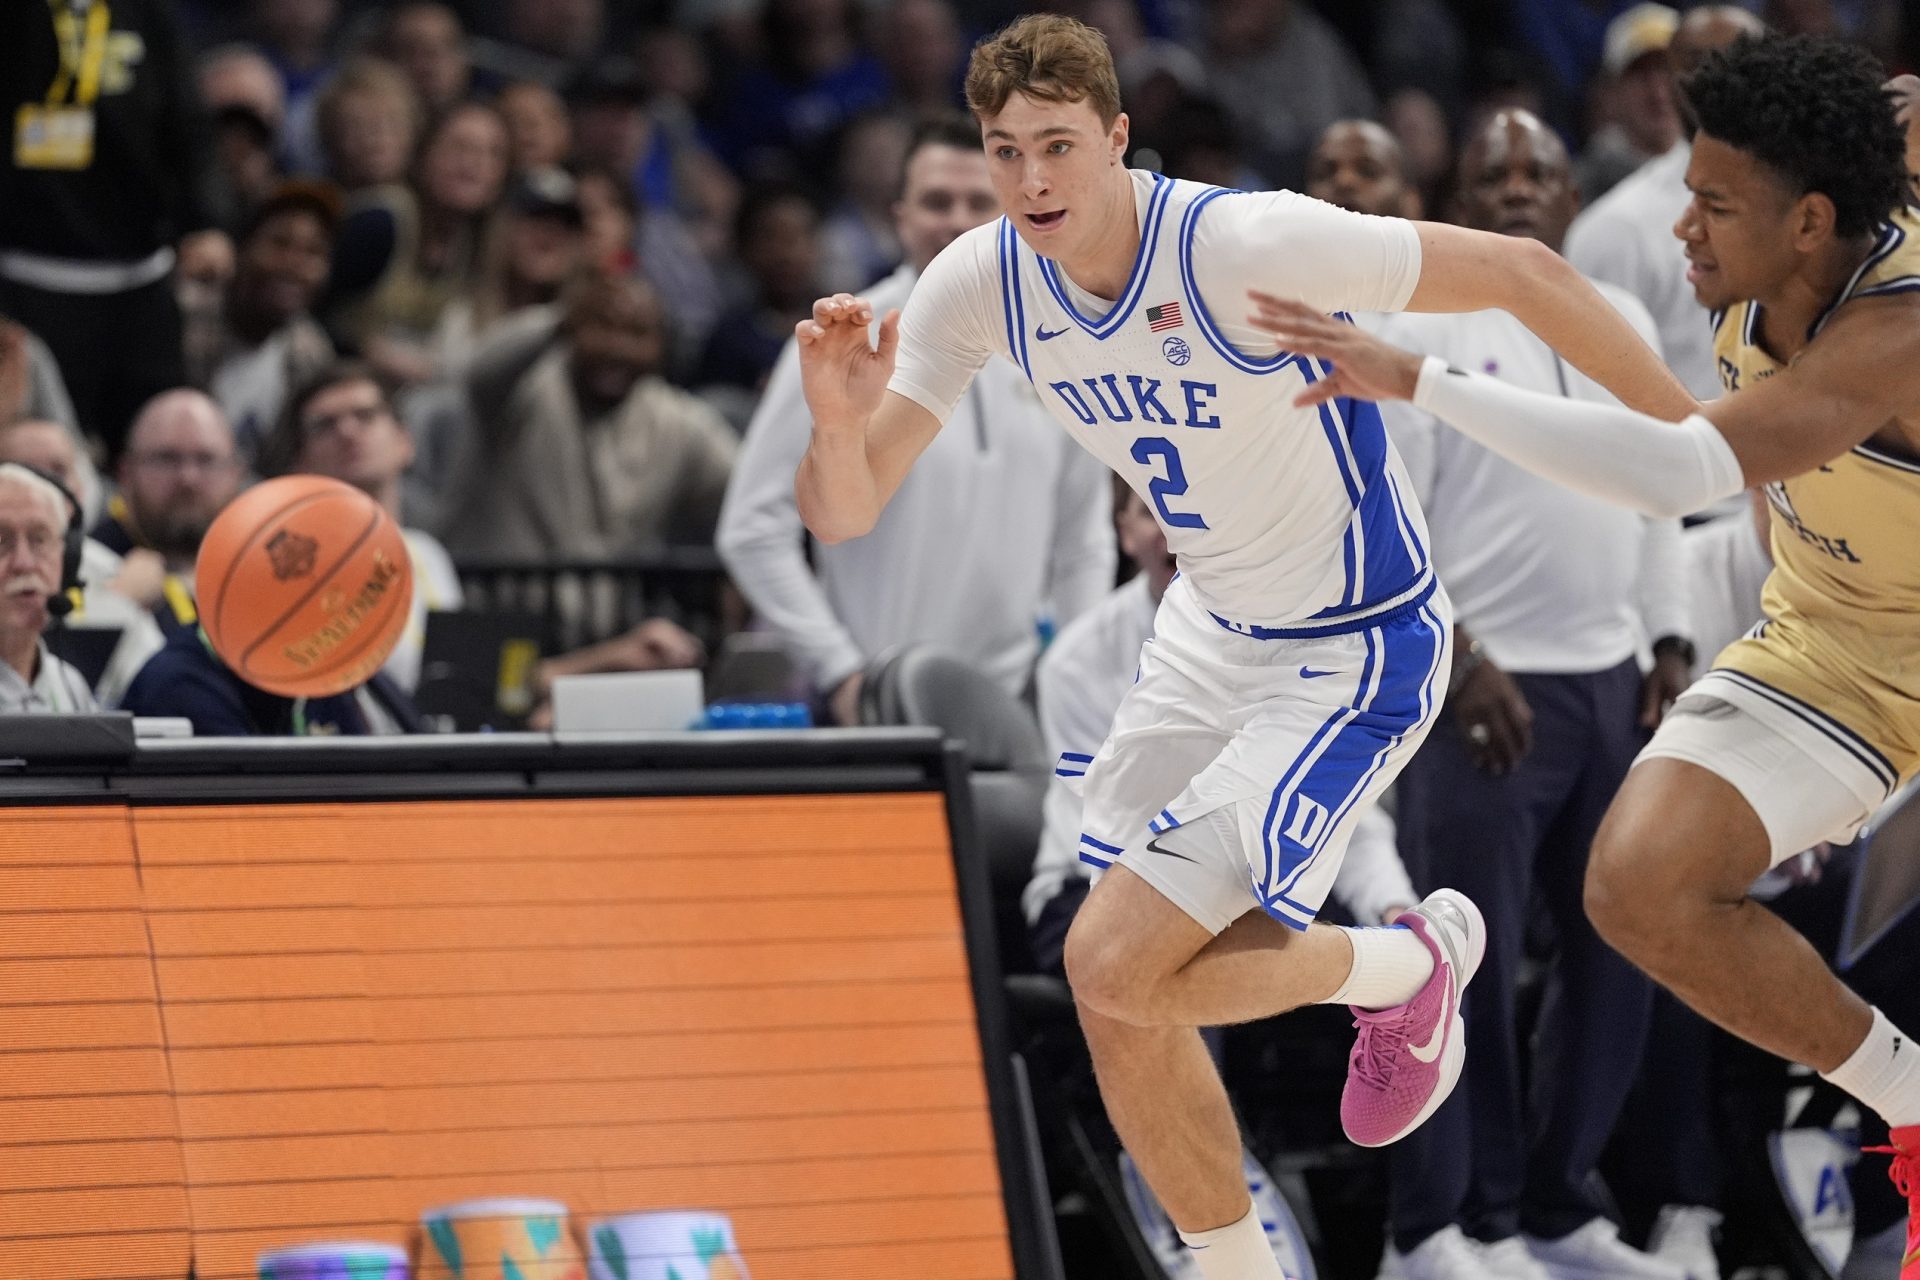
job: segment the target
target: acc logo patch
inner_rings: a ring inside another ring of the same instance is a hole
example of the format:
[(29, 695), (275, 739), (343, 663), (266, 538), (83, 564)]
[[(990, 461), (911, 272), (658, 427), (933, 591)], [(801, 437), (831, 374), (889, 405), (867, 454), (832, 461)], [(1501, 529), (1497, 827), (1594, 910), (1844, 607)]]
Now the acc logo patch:
[(282, 530), (271, 538), (265, 547), (276, 579), (284, 581), (309, 575), (315, 567), (318, 541), (289, 530)]
[(1192, 357), (1191, 349), (1186, 341), (1177, 336), (1170, 336), (1162, 342), (1162, 353), (1169, 363), (1177, 367), (1184, 366), (1189, 363)]

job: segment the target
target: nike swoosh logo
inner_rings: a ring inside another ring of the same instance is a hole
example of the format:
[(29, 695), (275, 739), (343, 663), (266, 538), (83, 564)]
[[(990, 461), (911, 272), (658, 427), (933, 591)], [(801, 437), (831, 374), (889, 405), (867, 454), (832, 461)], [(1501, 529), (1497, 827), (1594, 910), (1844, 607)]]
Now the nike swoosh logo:
[(1197, 864), (1197, 859), (1159, 845), (1156, 839), (1150, 839), (1145, 847), (1150, 851), (1186, 860)]
[(1447, 987), (1447, 997), (1440, 1017), (1431, 1036), (1424, 1045), (1409, 1045), (1409, 1050), (1417, 1060), (1425, 1064), (1432, 1064), (1440, 1055), (1446, 1034), (1450, 1026), (1454, 991), (1453, 979), (1450, 972)]
[(1036, 328), (1035, 336), (1038, 341), (1045, 342), (1069, 332), (1068, 327), (1049, 331), (1043, 325)]
[(1311, 679), (1318, 678), (1339, 673), (1334, 669), (1318, 669), (1304, 666), (1299, 670), (1302, 678)]

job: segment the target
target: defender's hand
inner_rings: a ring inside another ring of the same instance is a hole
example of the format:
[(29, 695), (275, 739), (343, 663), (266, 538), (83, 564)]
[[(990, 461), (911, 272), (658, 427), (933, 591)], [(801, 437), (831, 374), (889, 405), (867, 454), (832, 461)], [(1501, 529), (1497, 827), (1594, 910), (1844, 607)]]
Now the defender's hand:
[(817, 429), (861, 431), (880, 405), (894, 368), (900, 312), (894, 309), (881, 321), (877, 345), (868, 338), (874, 310), (867, 300), (843, 293), (815, 301), (812, 317), (796, 325), (803, 390)]
[(1254, 305), (1249, 321), (1274, 336), (1283, 350), (1330, 361), (1334, 372), (1320, 377), (1293, 401), (1296, 407), (1312, 406), (1343, 397), (1373, 400), (1410, 400), (1414, 394), (1423, 358), (1377, 340), (1350, 322), (1336, 320), (1296, 301), (1286, 300), (1254, 290), (1249, 292)]

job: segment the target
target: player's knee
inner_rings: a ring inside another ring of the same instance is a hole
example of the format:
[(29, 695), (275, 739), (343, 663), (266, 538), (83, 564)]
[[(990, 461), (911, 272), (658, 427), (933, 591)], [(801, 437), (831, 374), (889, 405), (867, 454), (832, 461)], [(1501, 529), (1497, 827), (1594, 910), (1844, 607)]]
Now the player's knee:
[(1068, 980), (1077, 1004), (1111, 1019), (1128, 1022), (1144, 1021), (1150, 985), (1144, 981), (1137, 959), (1129, 956), (1124, 941), (1111, 932), (1089, 927), (1084, 910), (1070, 929), (1064, 947), (1064, 962)]
[(1593, 842), (1584, 887), (1584, 904), (1589, 919), (1601, 937), (1624, 956), (1644, 966), (1657, 959), (1662, 939), (1671, 937), (1676, 915), (1686, 911), (1688, 895), (1683, 888), (1670, 884), (1661, 870), (1675, 862), (1667, 834), (1615, 814), (1610, 816)]

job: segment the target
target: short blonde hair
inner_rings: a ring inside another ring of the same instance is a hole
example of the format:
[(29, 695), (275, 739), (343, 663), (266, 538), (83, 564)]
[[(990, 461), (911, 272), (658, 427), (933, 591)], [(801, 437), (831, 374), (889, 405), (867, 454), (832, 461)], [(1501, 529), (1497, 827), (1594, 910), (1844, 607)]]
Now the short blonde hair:
[(1055, 14), (1032, 14), (1017, 20), (973, 48), (965, 85), (967, 105), (982, 121), (1000, 113), (1015, 92), (1046, 102), (1090, 102), (1105, 126), (1111, 126), (1121, 111), (1119, 83), (1112, 56), (1104, 36), (1099, 31), (1071, 17)]

